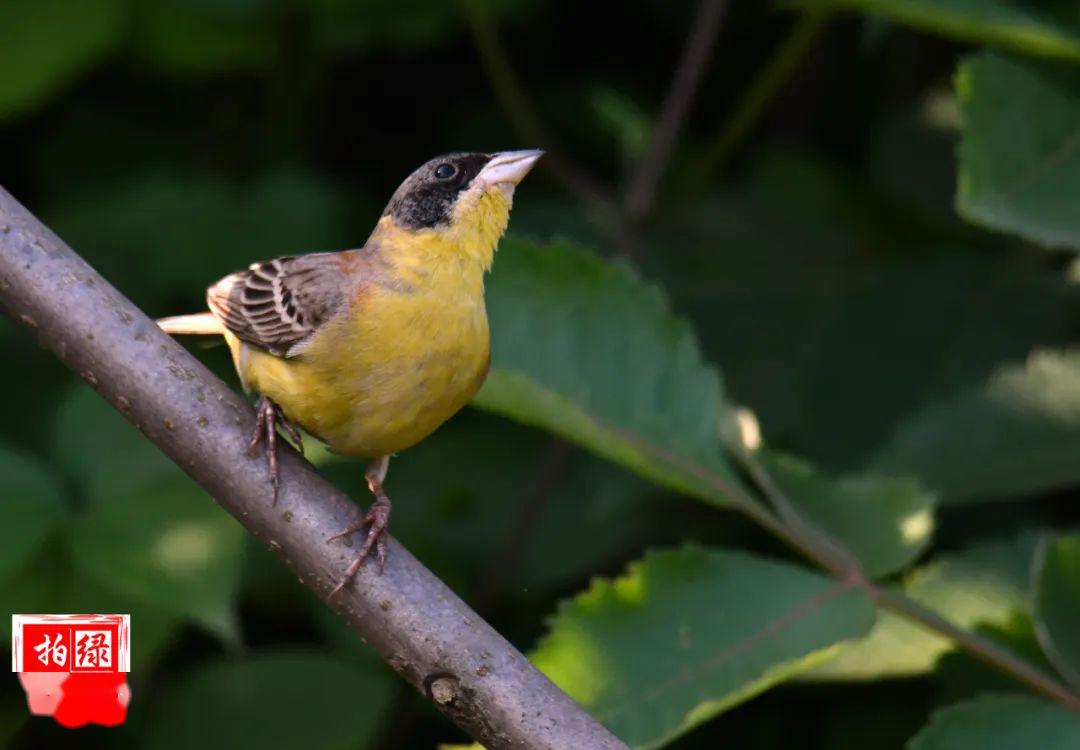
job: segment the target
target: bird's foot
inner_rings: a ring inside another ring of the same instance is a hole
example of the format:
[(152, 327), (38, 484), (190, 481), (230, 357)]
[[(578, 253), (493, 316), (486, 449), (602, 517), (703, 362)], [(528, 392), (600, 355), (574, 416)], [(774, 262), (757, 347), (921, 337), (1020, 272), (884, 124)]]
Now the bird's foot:
[(362, 517), (352, 522), (339, 532), (329, 537), (327, 541), (343, 538), (366, 528), (367, 534), (362, 547), (336, 587), (332, 591), (330, 596), (334, 596), (352, 581), (368, 557), (374, 552), (379, 564), (379, 573), (383, 571), (387, 555), (386, 531), (391, 517), (392, 505), (383, 488), (383, 484), (388, 466), (388, 458), (382, 458), (372, 463), (366, 472), (366, 476), (370, 490), (375, 496), (375, 501)]
[(293, 441), (302, 456), (304, 452), (302, 437), (298, 430), (285, 418), (279, 406), (265, 395), (259, 398), (256, 407), (256, 425), (246, 452), (248, 456), (254, 456), (257, 446), (265, 439), (270, 478), (273, 489), (273, 504), (276, 506), (278, 500), (280, 483), (280, 470), (277, 445), (277, 426), (281, 426)]

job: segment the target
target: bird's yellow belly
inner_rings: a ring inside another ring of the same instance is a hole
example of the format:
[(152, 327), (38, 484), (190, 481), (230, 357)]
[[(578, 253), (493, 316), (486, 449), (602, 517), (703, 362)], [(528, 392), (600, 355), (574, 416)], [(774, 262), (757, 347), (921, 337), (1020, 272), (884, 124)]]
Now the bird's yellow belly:
[(433, 299), (430, 295), (394, 292), (382, 289), (361, 303), (364, 309), (346, 319), (331, 322), (317, 332), (301, 354), (286, 360), (252, 348), (236, 357), (239, 371), (247, 386), (271, 398), (282, 408), (287, 418), (322, 440), (335, 452), (365, 457), (385, 456), (409, 447), (426, 437), (470, 400), (483, 382), (489, 363), (489, 333), (482, 298)]

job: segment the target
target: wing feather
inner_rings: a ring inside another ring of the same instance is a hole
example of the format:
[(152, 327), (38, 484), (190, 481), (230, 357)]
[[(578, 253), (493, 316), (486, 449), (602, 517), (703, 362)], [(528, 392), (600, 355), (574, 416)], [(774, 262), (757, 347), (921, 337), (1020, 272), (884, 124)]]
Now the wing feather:
[(301, 256), (289, 256), (252, 265), (248, 270), (225, 277), (207, 290), (207, 300), (210, 308), (228, 330), (247, 343), (282, 357), (296, 356), (313, 333), (345, 306), (350, 278), (342, 270), (340, 253), (321, 253)]

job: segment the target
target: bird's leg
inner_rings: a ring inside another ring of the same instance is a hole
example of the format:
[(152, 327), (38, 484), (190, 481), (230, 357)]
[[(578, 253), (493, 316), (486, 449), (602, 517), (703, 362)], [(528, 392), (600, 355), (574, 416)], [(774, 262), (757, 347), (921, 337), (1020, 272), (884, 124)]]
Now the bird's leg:
[(258, 445), (265, 439), (270, 478), (273, 488), (273, 504), (277, 505), (280, 483), (280, 470), (277, 449), (277, 426), (280, 424), (296, 445), (299, 452), (304, 453), (301, 435), (291, 423), (286, 420), (279, 406), (264, 394), (259, 398), (256, 408), (257, 420), (246, 455), (253, 456)]
[(341, 531), (329, 537), (327, 541), (345, 537), (357, 531), (367, 528), (367, 536), (357, 556), (346, 571), (342, 579), (332, 592), (331, 596), (335, 595), (353, 579), (373, 549), (378, 560), (380, 574), (384, 567), (387, 553), (386, 536), (385, 532), (389, 523), (392, 508), (391, 503), (383, 488), (383, 484), (388, 470), (389, 455), (370, 462), (364, 475), (370, 489), (376, 500), (362, 517), (352, 522)]

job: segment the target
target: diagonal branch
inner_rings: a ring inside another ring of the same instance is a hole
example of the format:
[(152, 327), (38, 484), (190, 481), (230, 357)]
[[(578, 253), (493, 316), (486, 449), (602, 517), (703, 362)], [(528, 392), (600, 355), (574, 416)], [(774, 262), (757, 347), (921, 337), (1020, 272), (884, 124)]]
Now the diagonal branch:
[[(252, 407), (169, 337), (0, 187), (0, 308), (14, 320), (36, 332), (41, 342), (120, 411), (254, 535), (264, 543), (310, 588), (325, 601), (355, 552), (326, 538), (358, 515), (358, 507), (290, 449), (282, 451), (283, 480), (279, 505), (272, 505), (265, 461), (245, 459), (246, 438), (253, 424)], [(343, 592), (328, 602), (400, 675), (436, 704), (439, 709), (488, 748), (625, 749), (625, 745), (581, 709), (393, 539), (383, 575), (366, 570)]]

